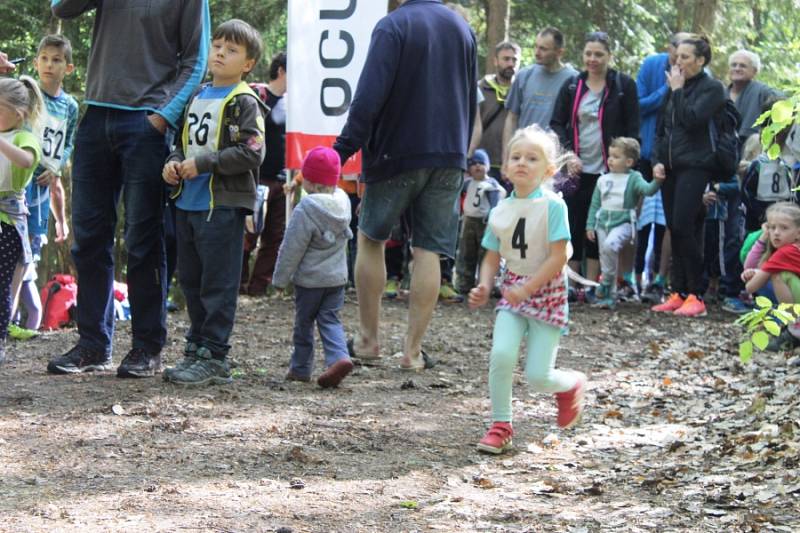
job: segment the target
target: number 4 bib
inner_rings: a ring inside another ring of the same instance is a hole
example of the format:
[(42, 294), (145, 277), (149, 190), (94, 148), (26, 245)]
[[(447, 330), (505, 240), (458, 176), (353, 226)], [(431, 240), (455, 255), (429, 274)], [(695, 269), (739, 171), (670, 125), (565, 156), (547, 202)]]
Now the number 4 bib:
[(531, 199), (509, 199), (502, 202), (491, 212), (489, 226), (500, 242), (499, 254), (506, 260), (508, 268), (516, 274), (530, 276), (536, 273), (549, 254), (548, 221), (549, 201), (547, 196)]

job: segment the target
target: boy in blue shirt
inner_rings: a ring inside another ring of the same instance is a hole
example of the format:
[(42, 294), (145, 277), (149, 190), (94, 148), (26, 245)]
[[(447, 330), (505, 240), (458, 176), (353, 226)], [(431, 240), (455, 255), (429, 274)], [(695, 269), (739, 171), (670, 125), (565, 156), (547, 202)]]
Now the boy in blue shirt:
[(180, 142), (168, 158), (163, 170), (163, 178), (168, 184), (176, 186), (178, 276), (186, 300), (190, 323), (184, 351), (184, 359), (175, 366), (164, 371), (164, 380), (183, 385), (223, 384), (232, 382), (227, 357), (237, 302), (242, 259), (245, 216), (254, 208), (259, 167), (264, 157), (264, 105), (243, 80), (260, 58), (263, 47), (259, 33), (244, 21), (233, 19), (220, 25), (213, 34), (209, 63), (213, 82), (201, 86), (190, 100), (185, 113)]
[(40, 41), (34, 63), (39, 79), (39, 85), (44, 97), (46, 112), (42, 118), (42, 158), (32, 180), (26, 188), (26, 202), (29, 212), (27, 221), (33, 261), (26, 266), (19, 289), (19, 299), (25, 309), (27, 316), (24, 329), (13, 322), (9, 326), (9, 333), (12, 338), (30, 338), (39, 327), (42, 319), (42, 307), (36, 283), (37, 264), (41, 256), (42, 247), (47, 244), (48, 224), (50, 212), (55, 216), (56, 243), (65, 241), (69, 233), (65, 210), (65, 194), (61, 179), (62, 172), (70, 158), (74, 145), (74, 136), (78, 121), (79, 107), (75, 99), (64, 91), (62, 86), (65, 76), (73, 72), (71, 42), (63, 35), (47, 35)]

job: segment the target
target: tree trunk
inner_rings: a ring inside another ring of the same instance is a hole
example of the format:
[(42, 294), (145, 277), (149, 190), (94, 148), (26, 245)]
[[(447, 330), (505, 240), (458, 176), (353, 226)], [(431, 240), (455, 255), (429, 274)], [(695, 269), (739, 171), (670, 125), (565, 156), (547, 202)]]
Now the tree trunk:
[(672, 29), (675, 33), (683, 31), (685, 27), (686, 23), (686, 4), (685, 0), (675, 0), (674, 4), (676, 13), (676, 20), (675, 27)]
[(485, 68), (486, 73), (494, 73), (494, 49), (497, 44), (508, 39), (509, 22), (510, 14), (510, 2), (507, 0), (487, 0), (486, 5), (486, 51), (487, 49)]
[(698, 0), (695, 4), (694, 9), (694, 13), (692, 29), (692, 33), (701, 33), (709, 36), (713, 31), (715, 22), (715, 17), (718, 1), (716, 0)]

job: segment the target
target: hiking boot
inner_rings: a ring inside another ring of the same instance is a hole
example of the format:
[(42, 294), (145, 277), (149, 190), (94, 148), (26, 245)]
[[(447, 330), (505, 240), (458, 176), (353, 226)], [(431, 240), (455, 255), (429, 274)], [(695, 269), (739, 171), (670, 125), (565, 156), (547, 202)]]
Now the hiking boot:
[(352, 370), (354, 365), (349, 359), (342, 359), (331, 365), (323, 374), (318, 377), (317, 382), (320, 387), (325, 388), (336, 388), (341, 382)]
[(778, 337), (771, 337), (765, 350), (772, 352), (780, 352), (793, 350), (795, 347), (800, 346), (800, 340), (790, 333), (789, 328), (784, 328)]
[(397, 297), (398, 293), (398, 281), (395, 279), (388, 279), (386, 283), (383, 296), (388, 299), (393, 299)]
[(196, 352), (195, 359), (189, 367), (179, 371), (173, 371), (170, 376), (170, 382), (177, 384), (188, 386), (201, 386), (211, 384), (228, 384), (233, 381), (227, 361), (214, 359), (210, 351), (206, 347), (200, 346)]
[(477, 445), (477, 450), (494, 454), (500, 454), (512, 447), (513, 428), (510, 422), (494, 422), (487, 432)]
[(674, 311), (674, 314), (679, 316), (694, 317), (702, 317), (707, 315), (705, 303), (694, 295), (690, 294), (681, 306), (681, 307)]
[(736, 314), (745, 314), (751, 311), (753, 309), (746, 304), (740, 299), (732, 297), (728, 297), (723, 301), (722, 308), (724, 311)]
[(651, 310), (655, 312), (668, 312), (672, 313), (681, 307), (684, 303), (684, 299), (677, 293), (672, 293), (667, 300), (663, 303), (651, 307)]
[(184, 348), (183, 359), (177, 363), (174, 367), (164, 369), (162, 376), (165, 381), (170, 381), (172, 373), (178, 371), (182, 371), (189, 367), (193, 363), (196, 358), (196, 353), (199, 347), (195, 342), (187, 342)]
[(117, 377), (122, 378), (136, 378), (151, 377), (162, 370), (161, 358), (160, 354), (151, 354), (145, 350), (140, 348), (132, 348), (117, 368)]
[(585, 390), (587, 378), (584, 374), (579, 373), (578, 381), (573, 388), (565, 392), (555, 394), (558, 409), (557, 422), (559, 427), (566, 430), (579, 422), (583, 408), (583, 398)]
[(463, 295), (459, 294), (449, 283), (443, 283), (440, 288), (439, 295), (439, 300), (448, 303), (461, 303), (464, 299)]
[(8, 336), (13, 339), (23, 341), (28, 340), (35, 337), (39, 335), (38, 331), (33, 330), (25, 328), (13, 323), (9, 323), (8, 328)]
[(55, 374), (70, 374), (94, 371), (104, 371), (112, 369), (112, 359), (110, 354), (105, 354), (92, 351), (79, 345), (77, 345), (64, 354), (53, 359), (48, 363), (47, 372)]

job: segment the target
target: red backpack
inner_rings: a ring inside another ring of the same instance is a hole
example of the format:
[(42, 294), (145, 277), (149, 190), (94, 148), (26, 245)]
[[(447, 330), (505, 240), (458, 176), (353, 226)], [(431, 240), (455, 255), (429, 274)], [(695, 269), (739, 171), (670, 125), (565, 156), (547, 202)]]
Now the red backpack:
[(54, 330), (66, 325), (72, 320), (71, 315), (77, 304), (77, 296), (78, 286), (74, 276), (63, 274), (56, 274), (41, 290), (40, 295), (43, 307), (43, 317), (40, 329), (45, 330)]

